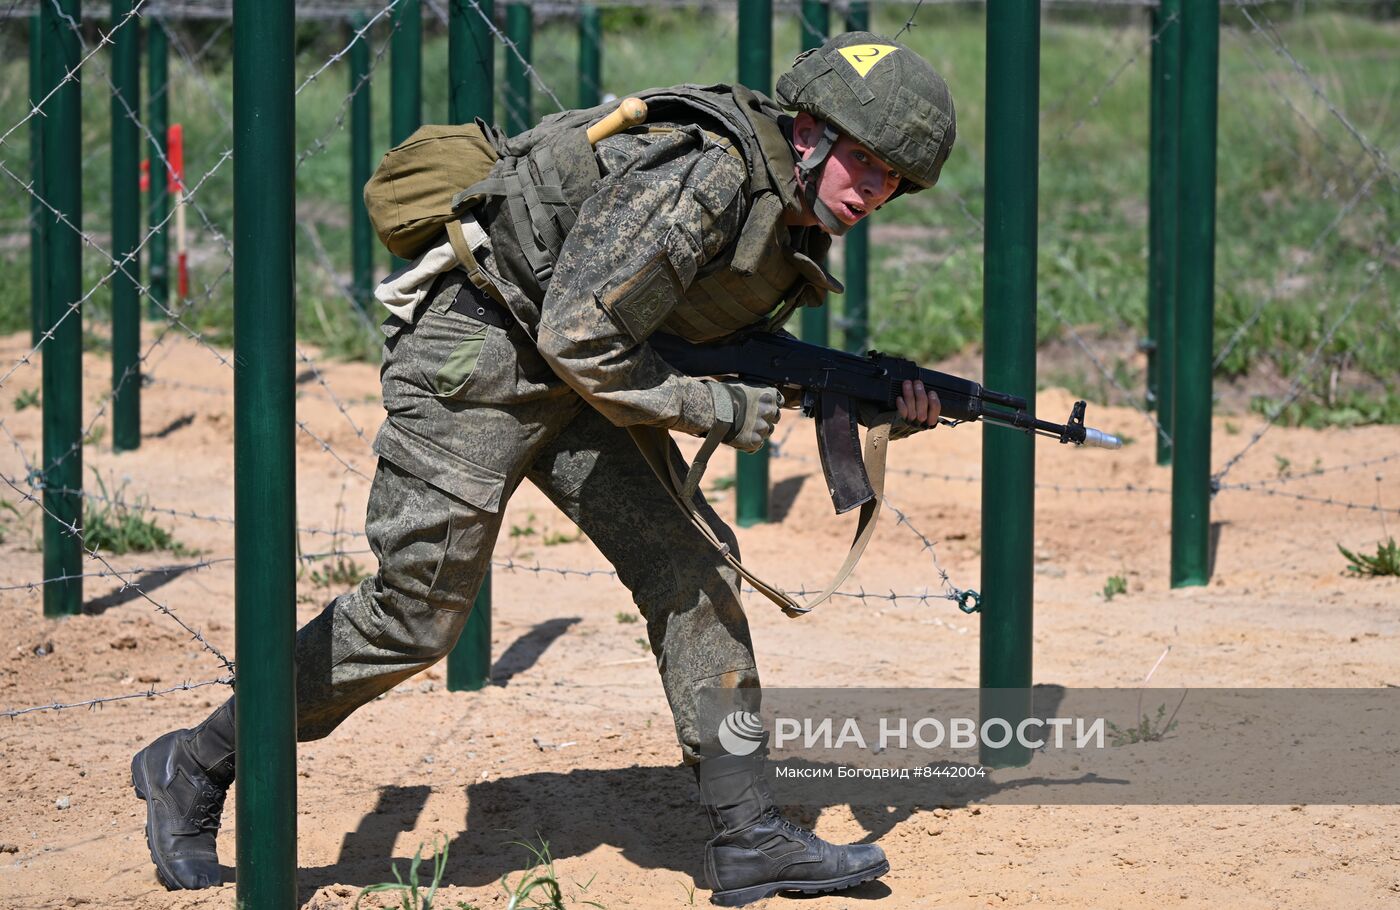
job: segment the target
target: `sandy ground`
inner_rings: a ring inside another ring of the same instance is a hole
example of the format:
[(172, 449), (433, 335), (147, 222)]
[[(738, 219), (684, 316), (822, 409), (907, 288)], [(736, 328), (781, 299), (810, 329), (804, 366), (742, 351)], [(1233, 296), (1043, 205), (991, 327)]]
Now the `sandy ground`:
[[(526, 855), (512, 840), (546, 837), (568, 899), (618, 907), (673, 907), (707, 903), (696, 876), (706, 827), (674, 744), (668, 711), (628, 595), (611, 576), (496, 571), (493, 685), (477, 693), (447, 693), (439, 666), (363, 708), (330, 738), (299, 750), (299, 898), (306, 908), (349, 908), (362, 886), (392, 878), (389, 865), (438, 835), (452, 841), (441, 906), (505, 907), (500, 877), (521, 867)], [(1138, 685), (1170, 646), (1153, 686), (1372, 687), (1400, 684), (1400, 579), (1349, 578), (1334, 544), (1374, 550), (1383, 520), (1369, 505), (1400, 506), (1400, 428), (1268, 432), (1227, 478), (1334, 503), (1226, 489), (1213, 505), (1220, 538), (1210, 586), (1169, 589), (1169, 470), (1154, 465), (1150, 426), (1133, 410), (1090, 407), (1090, 422), (1137, 438), (1121, 453), (1038, 447), (1035, 680), (1067, 686)], [(799, 903), (810, 908), (1003, 906), (1305, 908), (1400, 906), (1400, 808), (1393, 806), (976, 806), (878, 813), (838, 806), (806, 817), (831, 840), (879, 840), (894, 870), (876, 885)], [(0, 493), (27, 517), (8, 515), (0, 554), (0, 710), (116, 695), (218, 678), (221, 665), (153, 605), (165, 605), (232, 657), (232, 525), (233, 504), (231, 371), (195, 342), (169, 338), (149, 358), (141, 450), (113, 455), (109, 432), (84, 457), (112, 489), (188, 515), (157, 518), (200, 557), (151, 554), (110, 557), (112, 567), (141, 580), (149, 601), (111, 576), (86, 579), (89, 616), (46, 621), (37, 589), (21, 587), (43, 578), (35, 514), (6, 486)], [(129, 755), (163, 731), (198, 721), (227, 691), (213, 687), (85, 709), (31, 713), (0, 723), (0, 907), (231, 908), (235, 886), (194, 894), (167, 894), (155, 881), (142, 834), (143, 808), (128, 786)], [(754, 596), (748, 606), (763, 677), (768, 686), (960, 686), (978, 682), (978, 622), (942, 600), (840, 599), (795, 622)], [(903, 527), (890, 512), (847, 591), (939, 592), (938, 567), (962, 588), (979, 583), (981, 430), (967, 427), (923, 434), (894, 448), (890, 480), (889, 498), (909, 519)], [(356, 549), (373, 457), (367, 443), (380, 419), (374, 366), (330, 364), (301, 381), (298, 481), (300, 523), (345, 534), (302, 534), (303, 553)], [(747, 562), (783, 585), (813, 587), (845, 551), (850, 520), (832, 517), (808, 423), (799, 420), (772, 466), (776, 523), (741, 531)], [(606, 569), (594, 551), (537, 492), (524, 487), (512, 503), (496, 558), (549, 569)], [(0, 388), (0, 416), (18, 448), (0, 433), (0, 473), (19, 479), (39, 448), (40, 412), (13, 404), (20, 391), (38, 386), (38, 368), (25, 365)], [(1252, 415), (1217, 419), (1214, 464), (1223, 465), (1261, 425)], [(336, 590), (315, 580), (316, 560), (300, 580), (298, 618), (309, 619)], [(95, 415), (109, 382), (109, 363), (89, 357), (84, 398)], [(1043, 392), (1041, 413), (1068, 413), (1066, 394)], [(219, 843), (229, 881), (236, 852), (231, 824)], [(1128, 579), (1128, 593), (1106, 601), (1101, 590), (1110, 575)], [(28, 347), (15, 336), (0, 343), (7, 369)], [(202, 562), (199, 570), (153, 574), (148, 568)], [(732, 493), (717, 492), (721, 514), (732, 515)]]

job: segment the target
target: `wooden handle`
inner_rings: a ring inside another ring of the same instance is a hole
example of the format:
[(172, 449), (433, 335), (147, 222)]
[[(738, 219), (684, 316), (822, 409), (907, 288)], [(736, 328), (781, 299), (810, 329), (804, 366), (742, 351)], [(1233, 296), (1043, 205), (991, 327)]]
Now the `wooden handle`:
[(602, 120), (588, 129), (587, 137), (590, 144), (594, 144), (620, 131), (644, 122), (647, 116), (647, 105), (641, 98), (629, 97), (621, 101), (616, 109)]

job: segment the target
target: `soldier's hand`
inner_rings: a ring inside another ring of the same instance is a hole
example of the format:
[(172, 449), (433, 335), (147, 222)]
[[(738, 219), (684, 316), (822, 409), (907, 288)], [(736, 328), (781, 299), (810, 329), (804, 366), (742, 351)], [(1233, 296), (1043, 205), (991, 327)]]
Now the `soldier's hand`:
[(781, 396), (776, 388), (739, 382), (716, 383), (727, 393), (733, 402), (734, 416), (733, 426), (723, 441), (745, 452), (757, 452), (775, 429), (780, 413)]
[(896, 400), (896, 409), (900, 419), (894, 423), (890, 438), (897, 439), (906, 438), (914, 433), (936, 426), (941, 412), (941, 403), (936, 392), (927, 390), (923, 383), (904, 380), (902, 393)]

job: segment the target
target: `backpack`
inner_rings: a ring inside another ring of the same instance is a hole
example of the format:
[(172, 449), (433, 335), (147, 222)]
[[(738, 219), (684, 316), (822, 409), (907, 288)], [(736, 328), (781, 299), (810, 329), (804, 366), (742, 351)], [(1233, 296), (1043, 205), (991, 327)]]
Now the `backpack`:
[(384, 246), (401, 259), (413, 259), (442, 234), (449, 223), (459, 217), (467, 202), (459, 192), (486, 178), (500, 156), (498, 148), (504, 139), (494, 129), (479, 119), (469, 124), (423, 126), (402, 143), (387, 152), (364, 188), (364, 201), (371, 223)]

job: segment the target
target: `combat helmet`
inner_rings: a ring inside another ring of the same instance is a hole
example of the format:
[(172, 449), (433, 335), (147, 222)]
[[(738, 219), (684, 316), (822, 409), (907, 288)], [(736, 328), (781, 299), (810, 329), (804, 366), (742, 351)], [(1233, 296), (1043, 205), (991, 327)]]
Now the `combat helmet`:
[[(807, 177), (816, 177), (841, 132), (851, 137), (896, 169), (903, 179), (895, 195), (916, 192), (934, 186), (953, 146), (956, 131), (954, 104), (947, 84), (921, 56), (894, 40), (865, 31), (844, 33), (797, 57), (791, 70), (779, 77), (775, 96), (785, 109), (808, 113), (827, 125), (815, 151), (798, 165)], [(814, 198), (816, 179), (806, 179), (809, 195)], [(818, 210), (818, 215), (835, 216)]]

